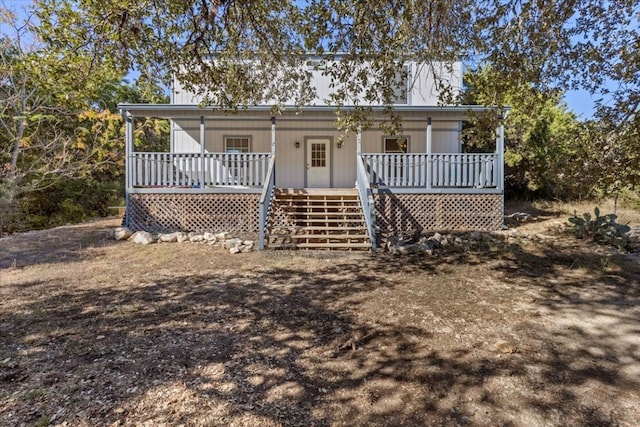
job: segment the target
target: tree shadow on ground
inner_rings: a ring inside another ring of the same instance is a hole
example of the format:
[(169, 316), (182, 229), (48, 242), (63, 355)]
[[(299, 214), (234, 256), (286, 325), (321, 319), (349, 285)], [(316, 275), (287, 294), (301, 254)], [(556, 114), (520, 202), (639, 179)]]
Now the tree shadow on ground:
[[(419, 294), (423, 285), (430, 292), (428, 279), (415, 286), (412, 281), (425, 276), (445, 280), (435, 261), (408, 259), (393, 263), (385, 257), (363, 257), (352, 263), (332, 262), (315, 273), (295, 266), (264, 271), (221, 271), (213, 275), (186, 275), (94, 290), (60, 288), (59, 292), (35, 293), (38, 288), (53, 284), (39, 281), (21, 289), (34, 289), (32, 301), (2, 314), (0, 361), (10, 359), (2, 374), (1, 410), (28, 423), (53, 415), (49, 408), (64, 408), (55, 420), (78, 424), (146, 423), (173, 425), (183, 423), (219, 425), (330, 425), (346, 422), (351, 425), (513, 425), (528, 424), (616, 425), (616, 418), (596, 403), (584, 403), (575, 388), (593, 381), (631, 393), (640, 388), (640, 382), (616, 371), (622, 356), (628, 365), (638, 364), (637, 348), (618, 349), (612, 324), (601, 329), (590, 351), (586, 346), (595, 336), (568, 327), (560, 337), (546, 326), (524, 321), (513, 329), (533, 338), (531, 342), (511, 354), (495, 354), (480, 341), (493, 337), (491, 333), (468, 342), (443, 329), (454, 327), (455, 319), (404, 321), (393, 298), (411, 290), (418, 302), (431, 296)], [(525, 277), (522, 286), (544, 287), (553, 276), (556, 261), (540, 255), (539, 265), (547, 266), (535, 275), (525, 267), (528, 261), (506, 261), (494, 268), (508, 276)], [(589, 309), (609, 309), (624, 294), (628, 304), (638, 305), (637, 289), (602, 274), (593, 281), (605, 280), (612, 285), (612, 297), (583, 304)], [(566, 304), (582, 310), (581, 301), (552, 286), (546, 299), (536, 304), (553, 308)], [(382, 313), (371, 312), (372, 299), (389, 298), (372, 306)], [(591, 353), (605, 355), (595, 360)], [(448, 309), (430, 306), (431, 311)], [(630, 320), (619, 317), (620, 325)], [(11, 399), (16, 393), (25, 399)]]
[(59, 227), (48, 230), (34, 231), (0, 238), (0, 269), (7, 268), (20, 268), (36, 264), (59, 263), (67, 263), (91, 256), (96, 256), (96, 252), (88, 254), (87, 249), (92, 248), (98, 249), (118, 243), (113, 238), (113, 228), (117, 223), (117, 219), (99, 220), (102, 225), (98, 226), (94, 223), (88, 223), (79, 225)]

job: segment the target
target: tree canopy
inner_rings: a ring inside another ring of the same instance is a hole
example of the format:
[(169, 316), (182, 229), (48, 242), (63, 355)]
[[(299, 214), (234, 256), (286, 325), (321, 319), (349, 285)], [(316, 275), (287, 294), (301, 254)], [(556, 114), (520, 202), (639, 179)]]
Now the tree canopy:
[[(90, 67), (106, 61), (126, 72), (134, 68), (147, 76), (169, 82), (174, 76), (190, 89), (206, 90), (209, 103), (226, 108), (238, 108), (273, 98), (276, 104), (292, 98), (301, 105), (310, 97), (308, 74), (298, 65), (306, 53), (322, 55), (326, 71), (334, 80), (336, 90), (332, 101), (338, 106), (347, 104), (352, 93), (366, 93), (370, 96), (383, 96), (387, 104), (391, 103), (393, 78), (401, 61), (461, 60), (472, 67), (490, 64), (499, 76), (495, 84), (503, 87), (527, 83), (544, 90), (585, 88), (601, 96), (600, 113), (617, 122), (628, 122), (637, 112), (640, 99), (640, 6), (636, 0), (607, 1), (595, 0), (570, 1), (506, 0), (391, 0), (387, 2), (344, 0), (312, 0), (305, 2), (281, 0), (95, 0), (41, 0), (38, 6), (41, 36), (61, 62), (70, 61), (78, 54), (92, 59)], [(359, 65), (366, 61), (373, 64), (374, 73), (363, 74)], [(343, 62), (331, 63), (336, 54), (343, 54)]]

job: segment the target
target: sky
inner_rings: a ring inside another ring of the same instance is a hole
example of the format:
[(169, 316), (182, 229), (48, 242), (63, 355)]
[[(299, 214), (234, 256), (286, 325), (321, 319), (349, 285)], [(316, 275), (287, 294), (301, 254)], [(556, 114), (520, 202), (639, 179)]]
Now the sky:
[(567, 104), (569, 109), (576, 113), (579, 119), (589, 119), (593, 117), (594, 109), (594, 101), (590, 93), (586, 91), (569, 91), (565, 93), (564, 99)]

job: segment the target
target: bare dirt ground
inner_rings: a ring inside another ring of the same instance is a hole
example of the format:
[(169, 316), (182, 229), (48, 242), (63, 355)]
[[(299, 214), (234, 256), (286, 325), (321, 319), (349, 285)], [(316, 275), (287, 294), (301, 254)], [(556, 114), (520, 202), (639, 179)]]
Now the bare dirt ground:
[(397, 256), (326, 252), (272, 252), (231, 255), (221, 249), (201, 244), (171, 243), (143, 246), (110, 240), (108, 234), (120, 221), (113, 219), (0, 238), (0, 425), (141, 426), (173, 425), (240, 426), (440, 425), (447, 426), (636, 426), (640, 419), (640, 259), (548, 231), (555, 212), (535, 211), (538, 221), (517, 226), (519, 233), (543, 234), (540, 239), (520, 238), (508, 244), (442, 251), (433, 256)]

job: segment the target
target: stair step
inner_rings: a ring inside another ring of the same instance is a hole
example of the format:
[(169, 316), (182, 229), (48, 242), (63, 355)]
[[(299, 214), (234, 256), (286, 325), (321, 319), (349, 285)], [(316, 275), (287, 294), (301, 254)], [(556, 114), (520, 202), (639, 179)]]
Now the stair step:
[(266, 234), (265, 237), (268, 238), (274, 238), (297, 239), (342, 239), (346, 240), (351, 239), (367, 239), (369, 235), (365, 234), (315, 234)]
[(295, 225), (293, 226), (276, 226), (268, 227), (269, 231), (278, 230), (286, 230), (309, 231), (346, 231), (351, 230), (356, 231), (363, 231), (367, 230), (366, 226), (336, 226), (338, 227), (330, 226), (301, 226)]
[(319, 212), (313, 211), (309, 212), (301, 211), (303, 212), (293, 211), (287, 211), (286, 214), (290, 216), (307, 216), (311, 217), (322, 216), (362, 216), (362, 212)]
[(326, 243), (288, 243), (276, 244), (270, 243), (266, 246), (270, 249), (362, 249), (367, 250), (371, 248), (371, 243)]
[(339, 223), (352, 224), (350, 225), (357, 224), (364, 224), (364, 219), (356, 218), (337, 219), (333, 218), (295, 218), (296, 225), (312, 223), (325, 223), (330, 224), (328, 223), (334, 224)]

